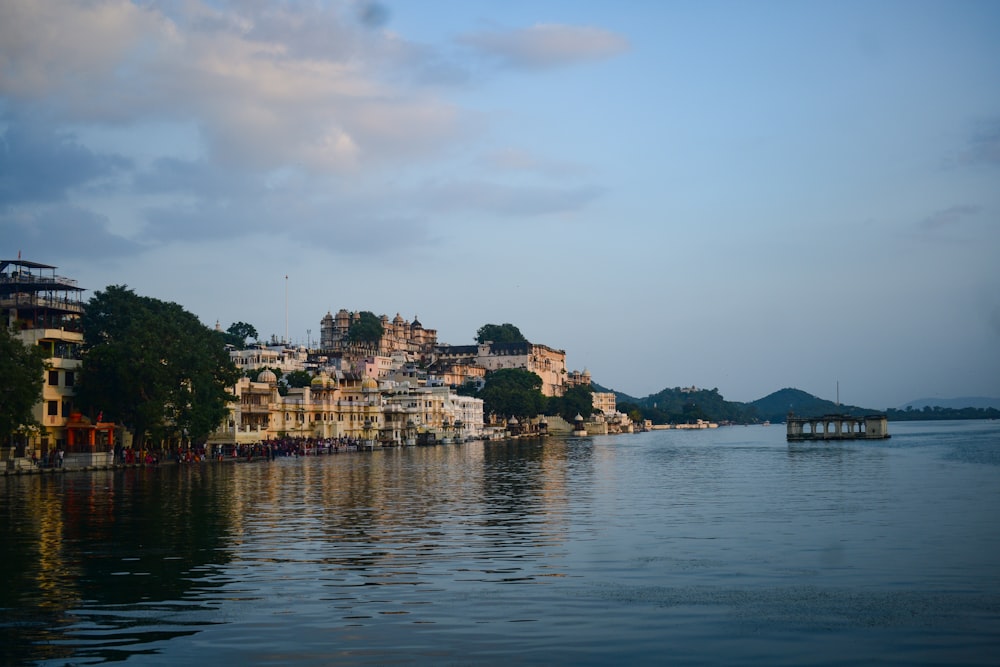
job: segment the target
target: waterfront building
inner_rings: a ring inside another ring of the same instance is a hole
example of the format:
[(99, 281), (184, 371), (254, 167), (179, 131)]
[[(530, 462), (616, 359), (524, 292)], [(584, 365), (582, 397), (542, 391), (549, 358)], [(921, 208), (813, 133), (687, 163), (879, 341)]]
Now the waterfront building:
[[(4, 452), (4, 460), (10, 465), (19, 466), (32, 465), (32, 460), (43, 461), (60, 449), (69, 457), (75, 454), (90, 456), (92, 449), (88, 443), (76, 444), (68, 450), (67, 425), (74, 412), (73, 400), (81, 363), (83, 336), (80, 320), (84, 309), (82, 298), (83, 289), (74, 280), (55, 274), (56, 266), (23, 260), (19, 257), (15, 260), (0, 260), (0, 323), (27, 345), (40, 347), (45, 351), (47, 364), (42, 393), (35, 407), (34, 417), (42, 426), (41, 431), (16, 444), (12, 450)], [(102, 440), (94, 444), (99, 449), (107, 449), (108, 442)], [(99, 438), (107, 438), (107, 429), (101, 429)]]
[(483, 432), (483, 403), (481, 399), (454, 395), (447, 387), (430, 387), (412, 386), (407, 383), (380, 382), (374, 378), (353, 373), (318, 373), (308, 387), (292, 388), (283, 396), (278, 392), (276, 375), (265, 369), (255, 381), (242, 377), (233, 390), (237, 399), (231, 406), (228, 421), (209, 439), (213, 444), (252, 443), (287, 437), (330, 439), (342, 438), (388, 446), (416, 444), (419, 434), (432, 434), (431, 441), (465, 440), (480, 437)]
[(616, 398), (614, 393), (610, 392), (592, 392), (592, 404), (594, 409), (599, 411), (607, 417), (613, 416), (617, 412), (616, 405)]
[(216, 437), (226, 435), (218, 439), (233, 443), (257, 443), (267, 438), (269, 434), (271, 409), (278, 404), (277, 376), (271, 370), (263, 370), (255, 381), (247, 377), (241, 377), (234, 388), (235, 401), (230, 405), (230, 414), (227, 421), (217, 432)]
[(524, 369), (537, 374), (542, 380), (541, 392), (546, 396), (562, 396), (565, 391), (566, 366), (565, 361), (565, 351), (527, 342), (499, 343), (487, 342), (482, 344), (461, 346), (439, 345), (434, 350), (434, 363), (465, 364), (476, 365), (488, 371), (510, 368)]

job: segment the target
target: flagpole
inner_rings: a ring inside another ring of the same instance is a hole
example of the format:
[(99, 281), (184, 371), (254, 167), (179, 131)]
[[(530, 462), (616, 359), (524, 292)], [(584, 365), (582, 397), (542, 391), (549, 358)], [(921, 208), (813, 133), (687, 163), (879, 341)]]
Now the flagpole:
[(286, 273), (285, 280), (285, 334), (284, 341), (287, 346), (289, 342), (288, 335), (288, 276)]

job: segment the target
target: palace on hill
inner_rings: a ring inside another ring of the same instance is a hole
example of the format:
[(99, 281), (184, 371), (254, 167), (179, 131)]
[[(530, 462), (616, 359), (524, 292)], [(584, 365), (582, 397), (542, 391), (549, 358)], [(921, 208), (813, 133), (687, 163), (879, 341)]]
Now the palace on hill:
[[(382, 337), (376, 342), (358, 344), (349, 340), (350, 327), (362, 314), (343, 309), (322, 317), (318, 347), (255, 343), (245, 349), (230, 349), (231, 360), (245, 375), (234, 388), (228, 417), (211, 438), (216, 443), (254, 443), (284, 437), (347, 439), (392, 446), (498, 437), (508, 432), (507, 415), (484, 415), (482, 399), (456, 394), (456, 388), (470, 382), (482, 387), (488, 373), (502, 369), (525, 369), (540, 376), (544, 396), (562, 396), (569, 387), (591, 385), (588, 371), (567, 371), (564, 350), (530, 342), (453, 345), (438, 343), (436, 330), (425, 328), (418, 319), (381, 316)], [(32, 467), (61, 455), (71, 467), (108, 464), (115, 444), (129, 446), (131, 437), (113, 423), (85, 417), (74, 408), (75, 386), (82, 362), (82, 289), (74, 280), (56, 275), (56, 267), (18, 259), (0, 261), (0, 319), (24, 344), (41, 346), (46, 352), (47, 371), (34, 415), (43, 428), (0, 450), (4, 468)], [(594, 393), (594, 404), (608, 424), (620, 419), (612, 393)], [(312, 378), (307, 387), (285, 387), (277, 375), (306, 370)]]

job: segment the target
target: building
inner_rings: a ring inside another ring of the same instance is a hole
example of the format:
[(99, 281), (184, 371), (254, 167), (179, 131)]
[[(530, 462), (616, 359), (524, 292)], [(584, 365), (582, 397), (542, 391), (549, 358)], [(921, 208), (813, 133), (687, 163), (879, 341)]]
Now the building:
[(592, 404), (594, 409), (599, 411), (607, 417), (615, 415), (617, 411), (616, 406), (616, 397), (614, 393), (610, 392), (592, 392)]
[(592, 383), (590, 372), (586, 369), (582, 372), (575, 370), (568, 373), (565, 382), (566, 388), (577, 387), (590, 387)]
[(481, 399), (454, 395), (447, 387), (424, 387), (406, 383), (380, 382), (370, 375), (322, 372), (316, 375), (308, 387), (292, 388), (283, 397), (278, 390), (278, 380), (274, 373), (264, 370), (254, 382), (244, 376), (233, 389), (238, 400), (231, 404), (229, 417), (210, 439), (213, 444), (252, 443), (287, 437), (322, 439), (341, 439), (390, 446), (417, 444), (420, 435), (433, 442), (445, 442), (479, 438), (483, 432), (483, 403)]
[(383, 356), (390, 357), (395, 353), (403, 352), (412, 358), (421, 359), (431, 354), (437, 342), (437, 330), (425, 329), (416, 317), (409, 323), (398, 314), (391, 320), (384, 314), (380, 316), (383, 334), (377, 346), (353, 345), (349, 340), (350, 326), (361, 317), (361, 312), (350, 312), (342, 308), (335, 316), (329, 312), (321, 319), (320, 350), (325, 353), (352, 356)]
[[(83, 289), (74, 280), (55, 274), (56, 267), (19, 258), (15, 260), (0, 260), (0, 322), (11, 330), (23, 343), (44, 348), (47, 363), (42, 394), (36, 407), (34, 417), (43, 426), (40, 432), (15, 445), (12, 451), (5, 452), (5, 462), (14, 466), (32, 465), (32, 460), (43, 461), (61, 449), (70, 461), (77, 457), (82, 464), (102, 463), (98, 459), (109, 455), (111, 430), (106, 423), (100, 428), (74, 414), (73, 398), (81, 364), (83, 339), (81, 320), (84, 309), (82, 298)], [(88, 431), (88, 436), (69, 442), (67, 427), (72, 417), (78, 432)], [(94, 430), (94, 444), (90, 443), (90, 430)]]
[(230, 349), (230, 357), (236, 367), (245, 373), (265, 368), (278, 369), (284, 374), (295, 371), (306, 370), (308, 362), (308, 350), (303, 347), (297, 347), (282, 345), (274, 345), (254, 344), (242, 349)]
[(565, 361), (565, 351), (523, 341), (524, 342), (501, 343), (488, 342), (476, 345), (457, 346), (441, 345), (434, 349), (434, 364), (450, 364), (454, 366), (474, 365), (489, 371), (511, 368), (521, 369), (536, 373), (542, 380), (541, 393), (546, 396), (562, 396), (565, 391), (566, 368)]

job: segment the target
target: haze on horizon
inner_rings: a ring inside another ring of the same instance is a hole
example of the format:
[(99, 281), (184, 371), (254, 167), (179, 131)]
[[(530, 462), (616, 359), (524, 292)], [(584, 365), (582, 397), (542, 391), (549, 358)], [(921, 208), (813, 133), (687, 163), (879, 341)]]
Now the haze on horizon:
[(482, 324), (514, 322), (531, 341), (566, 350), (569, 368), (588, 369), (599, 384), (641, 397), (672, 386), (716, 387), (729, 400), (750, 401), (789, 386), (832, 400), (839, 382), (842, 403), (885, 409), (922, 397), (1000, 396), (1000, 39), (1000, 3), (982, 1), (606, 3), (590, 2), (306, 2), (150, 1), (44, 2), (9, 0), (0, 5), (0, 256), (48, 263), (90, 291), (125, 283), (138, 293), (179, 303), (210, 325), (248, 321), (265, 337), (318, 340), (321, 317), (342, 308), (418, 318), (449, 344), (469, 344)]

